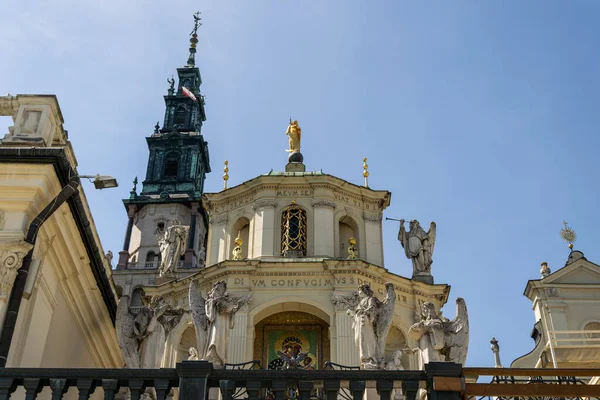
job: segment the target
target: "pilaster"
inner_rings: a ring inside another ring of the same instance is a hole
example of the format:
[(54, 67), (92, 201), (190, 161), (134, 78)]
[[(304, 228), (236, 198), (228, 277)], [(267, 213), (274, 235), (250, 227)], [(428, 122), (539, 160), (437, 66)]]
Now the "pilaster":
[(336, 306), (335, 322), (336, 324), (337, 342), (336, 346), (337, 354), (337, 359), (336, 363), (347, 366), (356, 366), (360, 365), (358, 350), (355, 343), (354, 336), (354, 331), (352, 328), (352, 320), (346, 312), (346, 311)]
[(246, 352), (246, 348), (248, 312), (248, 308), (246, 305), (243, 310), (238, 311), (234, 316), (234, 325), (230, 332), (230, 339), (228, 343), (227, 358), (227, 363), (242, 363), (250, 360), (244, 359)]
[(254, 257), (267, 256), (271, 256), (275, 255), (274, 242), (274, 238), (275, 208), (277, 204), (274, 202), (270, 203), (257, 203), (254, 208), (255, 210), (254, 223), (254, 244), (253, 253)]
[(333, 202), (323, 200), (313, 201), (314, 215), (313, 228), (314, 236), (314, 256), (326, 256), (333, 257), (335, 256), (334, 235), (334, 210), (336, 206)]
[(382, 216), (380, 215), (371, 215), (365, 214), (363, 217), (365, 224), (366, 251), (362, 252), (360, 257), (375, 265), (383, 266), (383, 255), (382, 232), (381, 226)]

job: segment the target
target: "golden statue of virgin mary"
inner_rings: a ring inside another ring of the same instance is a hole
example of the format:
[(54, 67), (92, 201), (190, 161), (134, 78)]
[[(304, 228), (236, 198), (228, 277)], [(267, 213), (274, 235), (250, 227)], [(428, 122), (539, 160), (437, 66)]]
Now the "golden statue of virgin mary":
[(291, 119), (287, 129), (286, 134), (289, 138), (289, 147), (286, 151), (290, 153), (300, 152), (301, 133), (301, 129), (298, 124), (298, 120), (291, 121)]

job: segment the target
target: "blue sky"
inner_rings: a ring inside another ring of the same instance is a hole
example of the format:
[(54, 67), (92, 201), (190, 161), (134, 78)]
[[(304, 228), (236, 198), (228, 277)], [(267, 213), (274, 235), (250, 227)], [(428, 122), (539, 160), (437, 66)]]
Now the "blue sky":
[[(451, 299), (443, 314), (453, 318), (455, 296), (466, 298), (471, 322), (470, 366), (493, 365), (488, 339), (498, 337), (504, 365), (533, 348), (529, 334), (534, 322), (531, 304), (522, 294), (528, 279), (539, 279), (539, 263), (546, 260), (554, 271), (565, 264), (569, 251), (558, 235), (564, 219), (579, 233), (576, 245), (590, 261), (600, 262), (597, 227), (600, 223), (597, 161), (600, 91), (600, 1), (442, 1), (420, 2), (380, 1), (186, 1), (164, 2), (110, 0), (87, 2), (73, 0), (23, 1), (5, 3), (0, 18), (4, 38), (0, 42), (0, 89), (1, 93), (56, 93), (78, 158), (80, 174), (114, 174), (122, 184), (117, 190), (95, 191), (88, 185), (86, 191), (105, 250), (120, 251), (126, 225), (126, 213), (120, 200), (127, 197), (136, 174), (143, 181), (147, 159), (146, 137), (163, 118), (167, 79), (186, 62), (193, 11), (201, 10), (204, 24), (200, 29), (197, 62), (202, 72), (207, 118), (202, 132), (209, 143), (213, 172), (207, 177), (207, 191), (220, 191), (223, 159), (229, 160), (231, 186), (273, 169), (283, 170), (286, 160), (286, 128), (289, 116), (299, 120), (303, 133), (303, 152), (308, 170), (321, 170), (358, 184), (362, 182), (362, 157), (368, 157), (371, 188), (391, 190), (393, 201), (384, 216), (420, 220), (425, 227), (433, 219), (439, 227), (432, 271), (437, 282), (452, 285)], [(397, 241), (397, 223), (387, 221), (384, 225), (385, 267), (395, 273), (410, 276), (411, 266)], [(7, 119), (1, 119), (0, 127), (6, 131)]]

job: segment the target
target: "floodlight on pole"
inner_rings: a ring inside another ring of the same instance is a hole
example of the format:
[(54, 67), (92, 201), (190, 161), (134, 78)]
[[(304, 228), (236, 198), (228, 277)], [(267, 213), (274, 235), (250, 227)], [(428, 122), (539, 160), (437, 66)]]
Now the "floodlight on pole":
[[(118, 183), (115, 177), (104, 175), (96, 174), (98, 175), (80, 175), (79, 178), (85, 178), (90, 180), (94, 184), (95, 188), (101, 190), (101, 189), (112, 188), (118, 187)], [(90, 179), (94, 179), (93, 181)]]

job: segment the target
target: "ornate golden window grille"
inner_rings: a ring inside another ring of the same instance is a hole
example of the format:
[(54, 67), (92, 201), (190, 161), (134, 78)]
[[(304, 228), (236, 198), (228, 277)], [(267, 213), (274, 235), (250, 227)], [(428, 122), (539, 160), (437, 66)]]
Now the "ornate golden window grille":
[(285, 256), (289, 255), (304, 256), (306, 255), (307, 242), (307, 233), (306, 212), (298, 206), (291, 206), (282, 212), (282, 219), (281, 232), (282, 236), (281, 247), (281, 253)]

